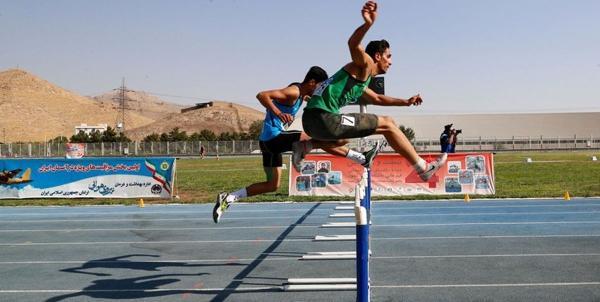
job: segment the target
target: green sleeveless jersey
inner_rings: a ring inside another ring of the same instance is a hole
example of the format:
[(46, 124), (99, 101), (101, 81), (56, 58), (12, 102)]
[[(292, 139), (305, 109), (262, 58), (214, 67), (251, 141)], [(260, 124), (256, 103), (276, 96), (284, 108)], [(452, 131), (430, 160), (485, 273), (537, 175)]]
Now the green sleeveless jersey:
[(320, 109), (332, 113), (339, 113), (339, 109), (349, 104), (354, 104), (358, 103), (360, 97), (368, 86), (371, 79), (370, 75), (366, 81), (359, 81), (354, 78), (343, 68), (331, 77), (319, 85), (308, 102), (305, 109)]

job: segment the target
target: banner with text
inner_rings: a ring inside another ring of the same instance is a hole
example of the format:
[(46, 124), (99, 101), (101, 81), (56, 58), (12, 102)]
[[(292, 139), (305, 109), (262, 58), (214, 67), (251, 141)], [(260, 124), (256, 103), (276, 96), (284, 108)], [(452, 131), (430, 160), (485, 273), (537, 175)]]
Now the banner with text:
[(175, 158), (94, 158), (72, 159), (52, 159), (0, 159), (0, 199), (31, 198), (129, 198), (148, 197), (171, 198), (174, 184)]
[[(396, 154), (381, 154), (377, 156), (373, 164), (371, 173), (372, 195), (377, 196), (408, 195), (427, 194), (431, 195), (464, 194), (490, 195), (495, 193), (493, 153), (454, 153), (448, 155), (448, 160), (444, 167), (440, 168), (429, 181), (425, 182), (418, 176), (406, 159)], [(347, 159), (326, 154), (309, 154), (302, 164), (300, 173), (290, 169), (289, 195), (304, 196), (354, 196), (354, 186), (359, 182), (364, 170), (362, 166)], [(433, 161), (440, 154), (420, 154), (427, 161)]]

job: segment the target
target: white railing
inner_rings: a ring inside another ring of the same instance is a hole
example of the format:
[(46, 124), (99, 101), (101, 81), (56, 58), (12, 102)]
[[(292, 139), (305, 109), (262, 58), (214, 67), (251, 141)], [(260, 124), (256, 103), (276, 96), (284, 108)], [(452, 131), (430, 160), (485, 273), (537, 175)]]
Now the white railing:
[[(86, 156), (199, 156), (202, 147), (206, 156), (250, 155), (260, 153), (258, 141), (184, 141), (182, 142), (169, 142), (91, 143), (85, 144)], [(540, 150), (573, 150), (600, 149), (600, 138), (575, 136), (571, 137), (540, 137), (513, 137), (509, 138), (459, 137), (456, 148), (456, 152), (469, 151), (517, 151)], [(63, 157), (65, 153), (65, 143), (45, 143), (14, 143), (0, 144), (0, 157), (6, 158), (15, 157), (27, 157), (31, 158), (48, 157)], [(418, 152), (440, 152), (439, 140), (429, 139), (418, 139), (413, 142)], [(350, 142), (349, 147), (359, 150), (366, 149), (376, 141), (372, 139), (361, 140), (355, 139)], [(388, 146), (383, 150), (391, 152), (393, 150)]]

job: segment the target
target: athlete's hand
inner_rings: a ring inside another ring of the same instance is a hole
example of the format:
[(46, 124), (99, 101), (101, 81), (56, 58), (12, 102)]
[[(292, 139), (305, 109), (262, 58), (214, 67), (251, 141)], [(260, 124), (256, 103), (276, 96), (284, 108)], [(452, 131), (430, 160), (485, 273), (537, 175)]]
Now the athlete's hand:
[(294, 119), (293, 115), (286, 113), (284, 113), (280, 111), (279, 113), (276, 113), (277, 117), (285, 124), (290, 124), (292, 123)]
[(412, 105), (415, 106), (421, 105), (421, 104), (423, 101), (420, 95), (421, 94), (417, 94), (408, 99), (408, 103), (410, 107)]
[(367, 1), (363, 7), (361, 12), (364, 20), (366, 24), (371, 25), (374, 23), (377, 16), (377, 3), (374, 1)]

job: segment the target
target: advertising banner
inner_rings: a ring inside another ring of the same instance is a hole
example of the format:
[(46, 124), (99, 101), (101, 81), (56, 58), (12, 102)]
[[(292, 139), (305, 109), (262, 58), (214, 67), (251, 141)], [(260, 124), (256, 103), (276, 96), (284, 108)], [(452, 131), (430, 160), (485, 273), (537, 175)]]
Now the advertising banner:
[(50, 158), (48, 159), (0, 159), (0, 199), (35, 198), (129, 198), (146, 197), (171, 198), (174, 184), (175, 158), (104, 158), (60, 159)]
[[(454, 153), (448, 155), (448, 160), (444, 167), (437, 171), (430, 180), (426, 182), (421, 179), (406, 159), (397, 154), (381, 154), (376, 157), (371, 172), (372, 196), (389, 196), (427, 194), (432, 195), (465, 194), (489, 195), (495, 193), (493, 153)], [(347, 159), (326, 154), (308, 154), (302, 164), (300, 173), (290, 169), (289, 194), (297, 196), (354, 196), (354, 187), (359, 181), (364, 170), (362, 166)], [(427, 162), (432, 161), (440, 154), (420, 154)]]
[(81, 143), (67, 143), (66, 146), (66, 158), (71, 159), (78, 159), (84, 157), (85, 153), (85, 144)]

